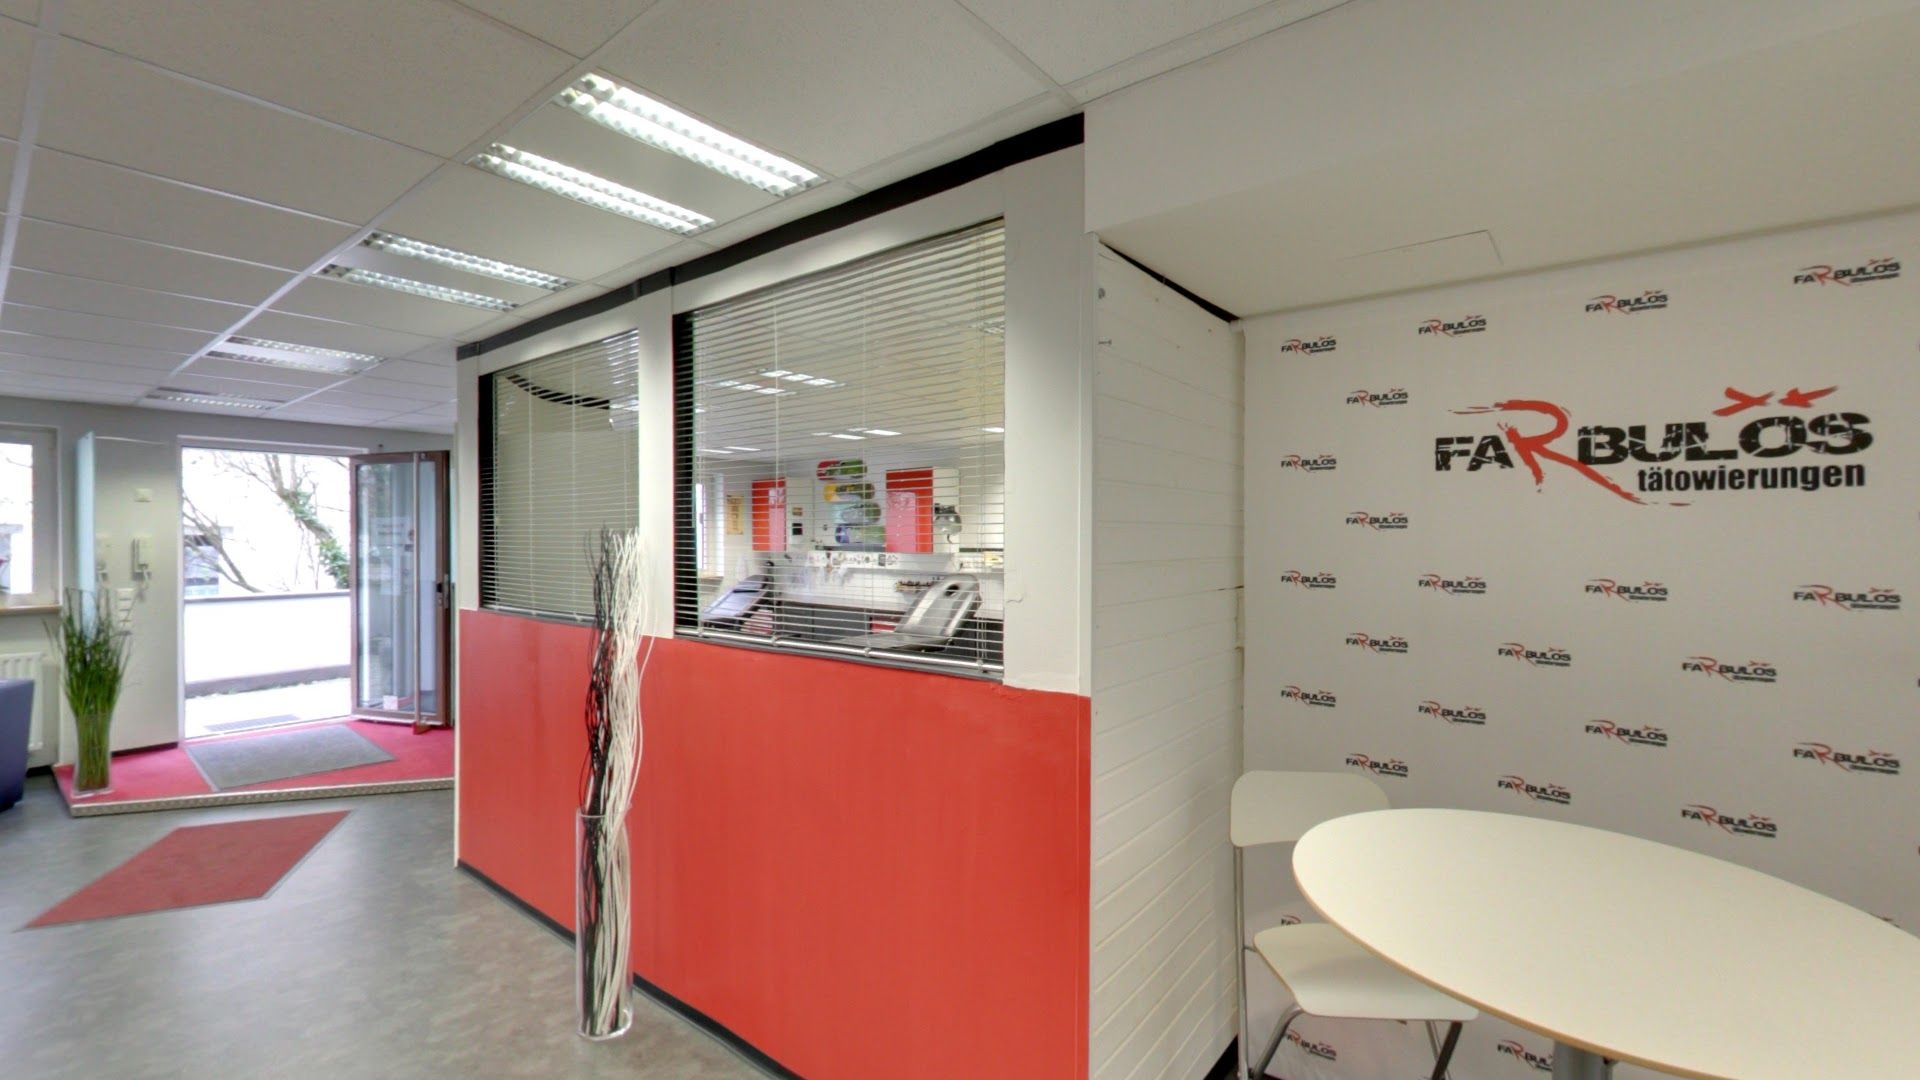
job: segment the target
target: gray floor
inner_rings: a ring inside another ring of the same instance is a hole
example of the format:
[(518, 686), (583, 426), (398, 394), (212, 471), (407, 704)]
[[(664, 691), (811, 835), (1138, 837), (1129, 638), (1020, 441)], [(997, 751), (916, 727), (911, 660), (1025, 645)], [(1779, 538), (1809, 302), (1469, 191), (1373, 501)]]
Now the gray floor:
[[(13, 1078), (276, 1077), (641, 1077), (660, 1080), (758, 1080), (766, 1075), (678, 1018), (637, 997), (635, 1028), (620, 1042), (591, 1045), (573, 1035), (570, 947), (451, 866), (451, 790), (302, 803), (70, 819), (45, 778), (37, 777), (19, 806), (0, 815), (0, 1075)], [(271, 895), (261, 900), (28, 930), (19, 926), (178, 825), (341, 809), (354, 811)]]

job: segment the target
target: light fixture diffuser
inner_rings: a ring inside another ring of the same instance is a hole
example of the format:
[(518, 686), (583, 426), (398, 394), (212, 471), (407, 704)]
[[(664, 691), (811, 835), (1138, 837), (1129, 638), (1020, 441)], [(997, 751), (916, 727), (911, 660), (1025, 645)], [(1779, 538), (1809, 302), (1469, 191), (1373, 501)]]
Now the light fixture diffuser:
[(570, 287), (574, 282), (562, 277), (394, 234), (373, 232), (362, 243), (374, 249), (513, 283), (554, 292)]
[(588, 74), (560, 93), (556, 100), (587, 119), (655, 148), (676, 155), (777, 196), (784, 196), (819, 182), (820, 176), (796, 163), (725, 132), (646, 95), (598, 75)]
[(146, 400), (154, 400), (209, 405), (226, 408), (251, 411), (268, 411), (286, 403), (275, 400), (248, 397), (241, 395), (159, 386), (145, 395)]
[(320, 357), (343, 362), (357, 362), (370, 366), (383, 362), (385, 358), (376, 355), (237, 335), (228, 338), (226, 343), (233, 345)]
[(322, 270), (323, 274), (352, 283), (381, 288), (434, 300), (499, 312), (511, 311), (519, 305), (505, 299), (396, 276), (363, 268), (330, 264)]
[(495, 143), (471, 160), (474, 166), (511, 180), (669, 231), (682, 234), (693, 233), (713, 223), (712, 218), (602, 177), (502, 143)]
[(223, 347), (209, 350), (203, 355), (207, 358), (262, 365), (330, 375), (347, 376), (363, 373), (384, 362), (384, 358), (369, 354), (315, 348), (241, 337), (230, 337), (223, 343)]

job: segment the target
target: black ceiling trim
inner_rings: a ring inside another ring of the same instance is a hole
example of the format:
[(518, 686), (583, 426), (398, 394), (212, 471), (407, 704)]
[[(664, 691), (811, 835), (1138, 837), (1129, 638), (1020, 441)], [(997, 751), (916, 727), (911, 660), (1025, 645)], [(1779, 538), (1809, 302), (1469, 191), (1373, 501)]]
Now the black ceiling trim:
[[(533, 319), (457, 349), (458, 360), (475, 357), (617, 307), (658, 290), (713, 274), (773, 251), (824, 234), (963, 185), (1016, 164), (1081, 144), (1084, 140), (1084, 116), (1077, 114), (1023, 132), (960, 158), (790, 222), (560, 310)], [(1221, 311), (1169, 282), (1166, 282), (1214, 313)]]
[(1238, 316), (1188, 289), (1180, 284), (1107, 243), (1107, 248), (1122, 259), (1160, 283), (1193, 303), (1214, 317), (1230, 323), (1238, 321)]

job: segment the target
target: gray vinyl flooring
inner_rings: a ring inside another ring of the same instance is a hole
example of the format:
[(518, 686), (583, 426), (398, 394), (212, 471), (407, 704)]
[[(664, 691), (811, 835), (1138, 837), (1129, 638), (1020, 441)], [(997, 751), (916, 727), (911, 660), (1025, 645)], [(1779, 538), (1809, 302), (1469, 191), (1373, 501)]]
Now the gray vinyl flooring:
[[(679, 1018), (636, 996), (634, 1027), (622, 1041), (592, 1045), (574, 1035), (570, 946), (453, 867), (451, 790), (286, 804), (70, 819), (45, 777), (35, 777), (20, 805), (0, 815), (0, 1075), (10, 1080), (175, 1078), (640, 1077), (650, 1080), (752, 1080), (766, 1075)], [(24, 923), (177, 826), (335, 809), (354, 812), (265, 899), (27, 930)]]

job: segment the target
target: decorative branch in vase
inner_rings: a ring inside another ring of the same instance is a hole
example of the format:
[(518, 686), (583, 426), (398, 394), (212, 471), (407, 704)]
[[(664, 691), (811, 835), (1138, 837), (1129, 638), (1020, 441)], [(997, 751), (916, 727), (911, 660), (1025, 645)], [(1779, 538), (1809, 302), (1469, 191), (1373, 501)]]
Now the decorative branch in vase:
[(642, 633), (647, 621), (646, 551), (636, 532), (602, 529), (592, 552), (595, 647), (585, 706), (587, 745), (576, 826), (576, 969), (580, 1035), (593, 1040), (617, 1038), (630, 1026), (630, 877), (626, 820), (641, 759), (640, 689), (645, 666)]
[(63, 693), (75, 720), (77, 747), (72, 789), (75, 796), (99, 795), (110, 790), (110, 731), (114, 711), (123, 686), (129, 655), (130, 629), (109, 597), (101, 593), (69, 588), (58, 624), (49, 630), (61, 660)]

